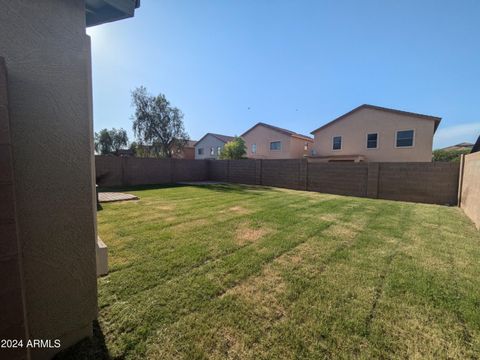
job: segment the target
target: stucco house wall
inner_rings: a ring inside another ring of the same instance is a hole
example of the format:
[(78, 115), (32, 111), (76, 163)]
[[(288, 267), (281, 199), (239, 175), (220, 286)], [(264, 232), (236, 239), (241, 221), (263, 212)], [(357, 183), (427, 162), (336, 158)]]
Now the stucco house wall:
[[(362, 108), (317, 131), (311, 132), (314, 136), (314, 148), (317, 156), (362, 155), (368, 162), (428, 162), (432, 160), (432, 146), (435, 127), (435, 121), (399, 113), (367, 108)], [(414, 143), (412, 147), (396, 148), (396, 131), (414, 130)], [(367, 149), (367, 133), (378, 133), (378, 147), (374, 149)], [(333, 136), (342, 136), (342, 148), (338, 150), (332, 150)]]
[[(298, 138), (262, 125), (258, 125), (246, 133), (242, 135), (247, 148), (247, 157), (253, 159), (298, 159), (308, 154), (313, 142), (303, 139)], [(270, 150), (270, 142), (281, 141), (281, 150)], [(252, 148), (253, 144), (256, 144), (256, 152), (252, 153)], [(303, 150), (307, 142), (309, 145), (307, 151)]]
[(464, 157), (462, 169), (463, 169), (463, 173), (461, 177), (460, 198), (460, 205), (468, 217), (469, 216), (472, 220), (478, 229), (480, 229), (480, 155), (480, 151), (475, 153), (469, 154)]
[[(208, 134), (200, 140), (195, 144), (195, 159), (218, 159), (219, 157), (218, 150), (217, 150), (219, 146), (222, 150), (225, 142), (211, 134)], [(199, 155), (198, 150), (198, 149), (203, 148), (203, 154)], [(214, 155), (211, 155), (210, 150), (212, 147), (214, 150)]]
[(85, 0), (14, 0), (0, 0), (0, 56), (4, 57), (8, 75), (8, 90), (9, 146), (12, 156), (10, 176), (14, 181), (15, 196), (8, 199), (10, 209), (15, 211), (16, 236), (19, 244), (19, 264), (21, 276), (16, 276), (10, 271), (0, 272), (1, 284), (13, 284), (20, 289), (24, 300), (24, 316), (16, 316), (6, 307), (0, 306), (0, 330), (3, 338), (21, 338), (22, 334), (5, 327), (4, 319), (15, 320), (24, 331), (24, 339), (61, 340), (61, 348), (23, 349), (8, 355), (8, 359), (49, 359), (57, 352), (92, 334), (92, 322), (97, 316), (97, 291), (95, 247), (96, 239), (96, 217), (93, 139), (90, 38), (86, 34)]

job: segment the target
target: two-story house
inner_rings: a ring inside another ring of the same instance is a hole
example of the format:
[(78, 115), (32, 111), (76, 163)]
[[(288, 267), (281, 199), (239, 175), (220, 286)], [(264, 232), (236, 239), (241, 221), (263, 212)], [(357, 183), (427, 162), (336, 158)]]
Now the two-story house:
[(241, 135), (245, 142), (247, 149), (247, 157), (255, 159), (292, 159), (301, 158), (306, 155), (310, 154), (311, 148), (313, 144), (313, 139), (307, 136), (296, 133), (295, 132), (260, 122), (258, 123)]
[(223, 135), (211, 133), (207, 133), (199, 140), (195, 144), (195, 159), (218, 159), (223, 148), (226, 143), (232, 141), (235, 137)]
[(318, 128), (311, 133), (315, 136), (311, 161), (322, 161), (327, 162), (344, 161), (395, 162), (428, 162), (432, 160), (432, 152), (433, 136), (442, 118), (364, 104)]

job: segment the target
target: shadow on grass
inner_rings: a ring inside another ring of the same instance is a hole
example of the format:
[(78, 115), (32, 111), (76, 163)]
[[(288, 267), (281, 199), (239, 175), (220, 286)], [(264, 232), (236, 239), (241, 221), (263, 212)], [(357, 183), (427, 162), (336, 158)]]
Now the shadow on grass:
[(160, 189), (173, 188), (186, 186), (188, 185), (174, 184), (152, 184), (150, 185), (143, 185), (127, 186), (107, 187), (99, 185), (98, 190), (100, 192), (119, 192), (134, 191), (153, 190)]
[[(53, 359), (58, 360), (71, 360), (69, 359), (78, 360), (83, 359), (101, 360), (112, 359), (109, 355), (109, 353), (105, 343), (105, 339), (99, 323), (95, 320), (93, 323), (93, 338), (87, 338), (83, 340), (69, 348), (64, 350), (56, 355)], [(118, 357), (114, 359), (120, 360), (124, 357)]]
[(242, 194), (247, 193), (256, 195), (260, 195), (259, 191), (276, 191), (276, 189), (259, 185), (236, 184), (232, 183), (206, 184), (199, 184), (198, 185), (194, 184), (159, 184), (145, 185), (113, 187), (103, 187), (99, 186), (98, 191), (101, 192), (126, 192), (133, 191), (154, 190), (158, 190), (172, 188), (191, 187), (193, 186), (219, 192), (230, 193), (237, 193)]

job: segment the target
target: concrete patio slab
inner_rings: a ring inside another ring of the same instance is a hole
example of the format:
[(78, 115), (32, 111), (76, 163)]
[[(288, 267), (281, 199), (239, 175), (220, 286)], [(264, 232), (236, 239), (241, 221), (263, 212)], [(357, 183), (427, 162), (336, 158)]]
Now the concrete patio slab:
[(132, 200), (136, 200), (140, 199), (138, 197), (131, 194), (115, 192), (101, 192), (97, 195), (99, 195), (99, 202), (101, 203), (112, 202), (123, 201)]

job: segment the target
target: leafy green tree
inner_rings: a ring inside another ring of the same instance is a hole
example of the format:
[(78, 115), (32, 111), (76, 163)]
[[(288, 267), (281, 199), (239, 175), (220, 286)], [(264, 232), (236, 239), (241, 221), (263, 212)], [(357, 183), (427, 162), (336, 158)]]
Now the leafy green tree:
[(95, 134), (95, 151), (103, 155), (111, 153), (112, 149), (112, 140), (109, 132), (107, 129), (103, 129), (96, 133)]
[(235, 136), (235, 138), (231, 141), (225, 144), (220, 154), (220, 159), (226, 159), (235, 160), (244, 158), (246, 154), (246, 146), (244, 141), (241, 137)]
[(132, 91), (132, 104), (135, 108), (135, 113), (133, 117), (133, 129), (138, 141), (150, 150), (155, 156), (171, 158), (176, 149), (182, 150), (188, 141), (189, 137), (184, 128), (182, 112), (177, 108), (172, 106), (163, 93), (156, 96), (150, 95), (145, 87), (142, 86)]
[(433, 161), (454, 162), (459, 162), (460, 160), (460, 156), (463, 154), (468, 154), (472, 151), (469, 149), (466, 149), (462, 150), (434, 150), (433, 153)]
[(96, 133), (95, 134), (95, 151), (103, 155), (108, 154), (115, 152), (128, 145), (128, 139), (127, 132), (123, 129), (118, 129), (112, 128), (110, 131), (105, 128)]
[(128, 146), (128, 137), (127, 132), (123, 128), (117, 129), (114, 128), (109, 131), (111, 139), (112, 139), (112, 148), (115, 153), (117, 151)]

